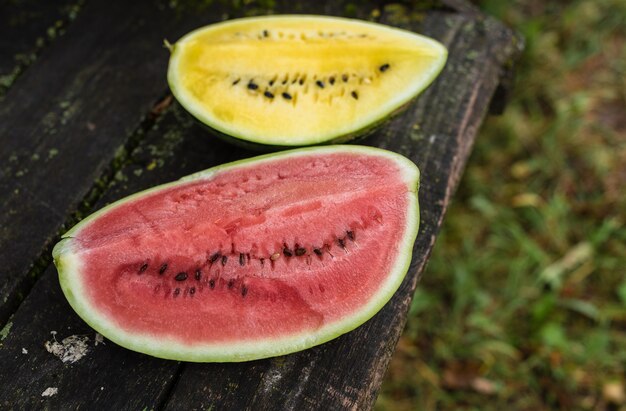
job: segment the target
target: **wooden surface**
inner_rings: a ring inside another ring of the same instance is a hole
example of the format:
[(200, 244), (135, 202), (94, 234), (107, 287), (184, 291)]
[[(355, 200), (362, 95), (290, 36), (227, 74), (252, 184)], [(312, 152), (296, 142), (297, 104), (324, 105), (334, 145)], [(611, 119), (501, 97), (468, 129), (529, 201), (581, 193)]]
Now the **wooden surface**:
[[(213, 5), (171, 9), (168, 2), (115, 2), (87, 0), (62, 22), (65, 35), (45, 41), (36, 51), (36, 59), (20, 66), (20, 74), (7, 83), (0, 105), (0, 305), (0, 364), (0, 408), (24, 409), (368, 409), (373, 404), (404, 324), (414, 289), (429, 256), (446, 209), (462, 173), (474, 139), (499, 84), (520, 49), (519, 41), (510, 31), (463, 1), (376, 4), (340, 2), (296, 3), (253, 2), (239, 9), (218, 1)], [(257, 154), (228, 145), (208, 135), (171, 99), (165, 80), (168, 53), (161, 47), (163, 37), (173, 40), (194, 27), (222, 19), (271, 12), (299, 12), (338, 15), (372, 19), (424, 33), (440, 40), (449, 48), (450, 58), (441, 76), (408, 110), (360, 143), (390, 149), (410, 157), (422, 170), (420, 197), (422, 223), (409, 272), (399, 291), (380, 313), (360, 328), (324, 345), (287, 356), (238, 364), (191, 364), (160, 360), (125, 350), (108, 341), (96, 344), (96, 334), (70, 309), (59, 288), (56, 270), (51, 264), (50, 251), (60, 234), (79, 218), (125, 195), (231, 160)], [(48, 10), (27, 24), (3, 28), (3, 36), (16, 37), (23, 31), (35, 39), (57, 18), (44, 1), (28, 0), (34, 9)], [(64, 363), (43, 346), (76, 334), (86, 342), (87, 354), (75, 363)], [(19, 50), (2, 47), (0, 57), (31, 50), (26, 44)], [(49, 387), (58, 389), (53, 396), (41, 396)]]
[(0, 1), (0, 98), (26, 68), (34, 63), (38, 58), (40, 51), (64, 34), (65, 27), (79, 15), (82, 1), (78, 0), (61, 0), (51, 1), (29, 0)]

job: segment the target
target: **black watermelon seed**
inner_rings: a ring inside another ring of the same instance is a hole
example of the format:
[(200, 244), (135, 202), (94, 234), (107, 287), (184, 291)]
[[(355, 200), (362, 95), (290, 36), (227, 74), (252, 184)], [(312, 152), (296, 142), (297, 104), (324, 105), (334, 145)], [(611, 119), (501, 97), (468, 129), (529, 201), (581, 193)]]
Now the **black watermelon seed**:
[(346, 233), (348, 238), (353, 241), (355, 240), (355, 236), (353, 231), (347, 231)]
[(334, 85), (335, 81), (335, 78), (334, 77), (330, 77), (329, 79), (329, 83), (332, 85)]
[(285, 92), (283, 92), (282, 95), (283, 98), (287, 100), (291, 100), (292, 98), (292, 97), (289, 93)]
[(214, 289), (215, 287), (215, 281), (216, 280), (212, 279), (209, 281), (209, 285), (210, 289)]
[(246, 265), (245, 264), (245, 255), (242, 253), (240, 253), (239, 258), (239, 264), (242, 266)]
[(268, 37), (269, 35), (269, 34), (268, 30), (263, 30), (263, 35), (264, 37)]
[(265, 91), (264, 94), (265, 97), (272, 99), (274, 98), (274, 94), (268, 91)]
[(387, 71), (390, 67), (390, 65), (388, 64), (384, 64), (379, 67), (379, 69), (382, 73), (383, 72)]
[(322, 251), (318, 248), (314, 248), (314, 250), (313, 250), (316, 255), (320, 256), (322, 255)]
[(242, 286), (241, 291), (242, 298), (243, 297), (245, 297), (248, 291), (247, 287), (246, 286)]
[(139, 272), (140, 273), (142, 273), (146, 271), (148, 267), (148, 263), (145, 263), (140, 267)]
[(185, 281), (187, 278), (188, 277), (186, 272), (180, 272), (175, 276), (175, 280), (178, 281)]
[(283, 250), (283, 254), (287, 257), (291, 257), (293, 256), (293, 252), (289, 248), (285, 246)]
[(195, 294), (196, 289), (194, 288), (196, 287), (191, 287), (189, 291), (190, 296), (191, 295)]
[(195, 279), (199, 281), (201, 278), (201, 270), (199, 269), (198, 268), (195, 272)]
[(300, 79), (299, 82), (300, 85), (303, 85), (304, 83), (304, 79)]
[(305, 254), (306, 253), (306, 249), (302, 247), (297, 247), (295, 251), (296, 256), (301, 256)]
[(221, 256), (221, 253), (219, 252), (217, 252), (211, 256), (209, 261), (210, 261), (211, 264), (218, 260)]
[(275, 82), (275, 80), (270, 80), (268, 84), (270, 85), (268, 86), (273, 86), (273, 85)]
[(233, 85), (237, 85), (239, 83), (241, 79), (237, 78), (239, 79), (234, 80), (232, 84)]
[(174, 296), (178, 296), (180, 293), (180, 288), (176, 288), (174, 292)]
[(343, 82), (348, 82), (349, 76), (347, 74), (343, 74), (342, 77)]
[(249, 84), (248, 82), (247, 88), (251, 90), (257, 90), (259, 86), (256, 84), (252, 82), (250, 82)]
[(227, 284), (228, 289), (232, 289), (234, 285), (235, 281), (234, 279), (230, 279)]
[(225, 254), (223, 257), (222, 255), (221, 262), (222, 266), (225, 266), (228, 260), (228, 258)]
[(317, 80), (316, 83), (316, 85), (320, 88), (324, 88), (324, 84), (321, 80)]
[(351, 95), (354, 99), (358, 99), (358, 93), (356, 91), (352, 91), (351, 94)]
[(168, 267), (167, 263), (166, 263), (162, 265), (159, 270), (159, 274), (163, 274), (167, 269)]
[(345, 248), (345, 240), (341, 238), (338, 238), (337, 241), (340, 247), (343, 249)]

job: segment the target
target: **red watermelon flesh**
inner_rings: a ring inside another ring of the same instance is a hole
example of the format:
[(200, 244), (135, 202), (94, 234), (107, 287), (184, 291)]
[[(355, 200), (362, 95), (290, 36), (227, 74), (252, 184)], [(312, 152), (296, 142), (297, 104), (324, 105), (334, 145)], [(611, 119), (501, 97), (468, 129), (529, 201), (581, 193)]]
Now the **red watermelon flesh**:
[(375, 314), (392, 295), (406, 273), (418, 222), (417, 191), (418, 169), (404, 157), (381, 150), (355, 146), (334, 146), (273, 154), (207, 170), (180, 181), (155, 188), (120, 201), (91, 216), (72, 229), (53, 251), (63, 289), (75, 310), (98, 331), (123, 346), (160, 357), (197, 361), (238, 361), (283, 354), (316, 345), (351, 330)]

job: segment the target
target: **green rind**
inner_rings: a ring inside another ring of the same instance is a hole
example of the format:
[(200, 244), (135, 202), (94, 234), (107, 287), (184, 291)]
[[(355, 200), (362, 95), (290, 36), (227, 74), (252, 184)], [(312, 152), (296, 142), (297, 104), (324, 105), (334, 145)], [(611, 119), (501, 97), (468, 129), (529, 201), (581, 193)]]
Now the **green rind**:
[[(356, 328), (371, 318), (388, 302), (402, 282), (408, 270), (411, 259), (412, 249), (419, 227), (419, 208), (417, 195), (419, 186), (419, 170), (411, 161), (401, 155), (384, 150), (370, 147), (350, 145), (350, 146), (315, 147), (280, 152), (234, 162), (222, 165), (187, 176), (178, 181), (159, 186), (137, 193), (110, 205), (89, 216), (67, 232), (53, 250), (54, 262), (58, 270), (61, 287), (70, 305), (87, 324), (112, 341), (129, 349), (165, 359), (200, 362), (238, 362), (277, 356), (303, 350), (329, 341)], [(409, 195), (409, 204), (407, 208), (407, 226), (398, 247), (399, 254), (386, 282), (382, 284), (380, 290), (358, 313), (335, 323), (324, 326), (314, 334), (295, 335), (276, 339), (270, 339), (210, 346), (204, 345), (190, 346), (171, 339), (167, 340), (144, 334), (131, 334), (121, 329), (88, 304), (80, 279), (80, 257), (73, 249), (75, 235), (92, 221), (112, 209), (132, 199), (187, 181), (209, 178), (219, 173), (280, 158), (317, 153), (336, 153), (338, 152), (351, 152), (374, 155), (381, 155), (393, 159), (401, 168)]]
[[(167, 46), (171, 53), (167, 76), (169, 87), (177, 101), (197, 120), (206, 127), (216, 136), (227, 142), (249, 149), (264, 151), (276, 150), (326, 144), (340, 144), (367, 135), (386, 122), (391, 117), (401, 111), (411, 101), (420, 95), (437, 77), (443, 69), (447, 60), (448, 51), (442, 44), (431, 38), (394, 27), (389, 28), (423, 38), (439, 49), (441, 54), (438, 63), (428, 77), (425, 78), (421, 88), (417, 90), (377, 117), (372, 118), (369, 123), (350, 131), (307, 141), (303, 143), (286, 144), (277, 144), (253, 137), (233, 134), (215, 122), (201, 109), (195, 108), (191, 100), (187, 98), (178, 87), (175, 67), (180, 47), (176, 46), (210, 26), (206, 26), (195, 30), (185, 35), (172, 46)], [(361, 21), (339, 17), (307, 15), (284, 15), (270, 17), (275, 18), (324, 18), (357, 22), (367, 25), (376, 25), (376, 23)], [(267, 17), (250, 17), (235, 20), (237, 21), (248, 20), (253, 21)], [(212, 25), (213, 26), (231, 24), (235, 19)]]

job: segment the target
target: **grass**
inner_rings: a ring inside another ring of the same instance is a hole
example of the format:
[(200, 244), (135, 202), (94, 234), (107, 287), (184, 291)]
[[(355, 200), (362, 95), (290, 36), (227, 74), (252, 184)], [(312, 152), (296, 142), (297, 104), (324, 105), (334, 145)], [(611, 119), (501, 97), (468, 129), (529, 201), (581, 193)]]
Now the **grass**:
[(487, 119), (482, 129), (466, 171), (412, 305), (409, 319), (376, 405), (376, 410), (626, 410), (626, 181), (626, 3), (622, 0), (600, 0), (594, 1), (484, 0), (476, 2), (485, 10), (524, 34), (528, 45), (518, 68), (516, 89), (504, 115)]

